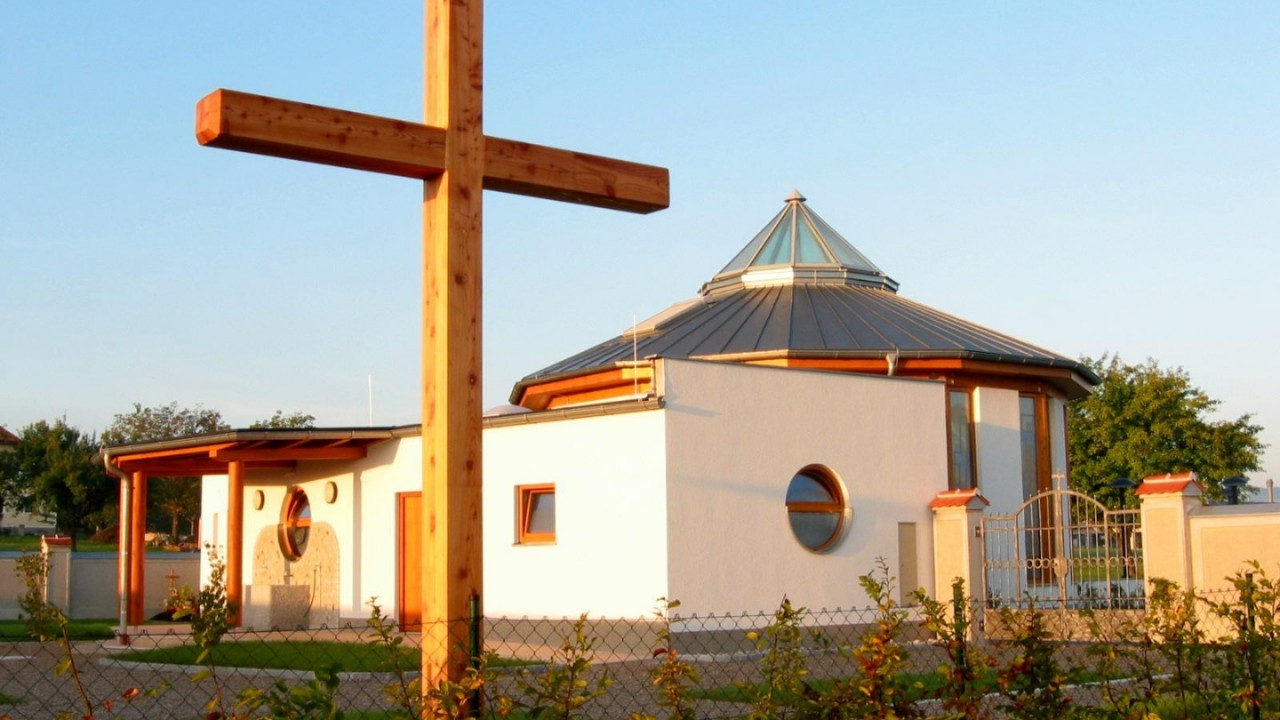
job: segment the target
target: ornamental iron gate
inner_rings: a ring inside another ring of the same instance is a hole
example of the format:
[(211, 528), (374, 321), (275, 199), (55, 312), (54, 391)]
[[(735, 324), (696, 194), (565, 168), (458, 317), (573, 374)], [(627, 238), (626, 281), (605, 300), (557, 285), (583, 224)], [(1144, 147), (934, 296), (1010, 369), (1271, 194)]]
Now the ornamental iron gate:
[(1140, 510), (1111, 510), (1093, 498), (1072, 490), (1047, 490), (1028, 499), (1012, 515), (983, 517), (980, 528), (983, 540), (983, 598), (989, 607), (1011, 607), (1034, 602), (1038, 607), (1136, 609), (1145, 604)]

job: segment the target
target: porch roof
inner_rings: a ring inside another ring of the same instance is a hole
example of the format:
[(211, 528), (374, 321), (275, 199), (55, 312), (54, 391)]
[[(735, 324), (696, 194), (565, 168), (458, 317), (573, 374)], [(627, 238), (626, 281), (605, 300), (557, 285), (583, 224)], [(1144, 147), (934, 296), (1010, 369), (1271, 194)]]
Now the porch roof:
[(365, 458), (368, 447), (393, 438), (420, 433), (419, 428), (409, 427), (261, 430), (241, 430), (109, 447), (102, 450), (105, 461), (125, 473), (141, 472), (151, 476), (181, 477), (226, 474), (228, 463), (241, 460), (246, 468), (269, 467), (291, 467), (302, 460), (352, 460)]

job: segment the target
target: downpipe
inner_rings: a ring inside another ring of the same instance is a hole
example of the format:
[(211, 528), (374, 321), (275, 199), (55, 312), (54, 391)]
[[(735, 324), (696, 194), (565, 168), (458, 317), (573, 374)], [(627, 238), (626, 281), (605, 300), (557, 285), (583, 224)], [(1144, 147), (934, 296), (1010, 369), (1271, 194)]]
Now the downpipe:
[(121, 580), (119, 598), (117, 639), (120, 646), (127, 647), (130, 643), (128, 628), (129, 593), (131, 578), (130, 548), (133, 542), (129, 532), (131, 519), (130, 514), (132, 490), (132, 477), (112, 464), (109, 451), (103, 451), (102, 457), (105, 470), (109, 476), (115, 477), (121, 484), (121, 506), (119, 510), (119, 533), (118, 572)]

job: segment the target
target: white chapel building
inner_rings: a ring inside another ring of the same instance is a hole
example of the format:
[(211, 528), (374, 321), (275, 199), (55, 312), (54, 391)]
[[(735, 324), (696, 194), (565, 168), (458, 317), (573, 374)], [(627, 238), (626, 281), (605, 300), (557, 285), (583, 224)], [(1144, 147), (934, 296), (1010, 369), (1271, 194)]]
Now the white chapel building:
[[(1099, 379), (1082, 363), (901, 297), (897, 283), (820, 218), (798, 193), (698, 293), (630, 330), (530, 375), (515, 384), (510, 403), (484, 418), (484, 613), (490, 617), (644, 617), (660, 597), (679, 599), (686, 614), (766, 611), (785, 595), (800, 606), (836, 608), (867, 604), (856, 580), (884, 557), (905, 593), (919, 586), (936, 593), (931, 503), (939, 497), (982, 495), (995, 513), (1013, 512), (1031, 494), (1066, 484), (1066, 402), (1086, 395)], [(421, 445), (417, 426), (389, 428), (238, 431), (107, 449), (108, 460), (123, 478), (195, 474), (203, 477), (202, 541), (226, 547), (230, 527), (239, 524), (235, 569), (247, 626), (332, 624), (368, 617), (367, 601), (375, 595), (388, 614), (411, 626), (421, 615), (419, 538)]]

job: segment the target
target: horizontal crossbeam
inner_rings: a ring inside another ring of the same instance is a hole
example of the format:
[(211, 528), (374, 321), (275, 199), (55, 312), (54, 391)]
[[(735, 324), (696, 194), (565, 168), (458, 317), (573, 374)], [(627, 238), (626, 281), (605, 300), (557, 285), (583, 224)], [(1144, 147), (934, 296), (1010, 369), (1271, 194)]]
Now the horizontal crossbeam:
[[(196, 138), (202, 145), (426, 180), (443, 172), (446, 130), (430, 125), (221, 89), (201, 99), (197, 105)], [(669, 204), (669, 172), (664, 168), (500, 138), (485, 137), (484, 188), (509, 193), (640, 213), (665, 209)]]

